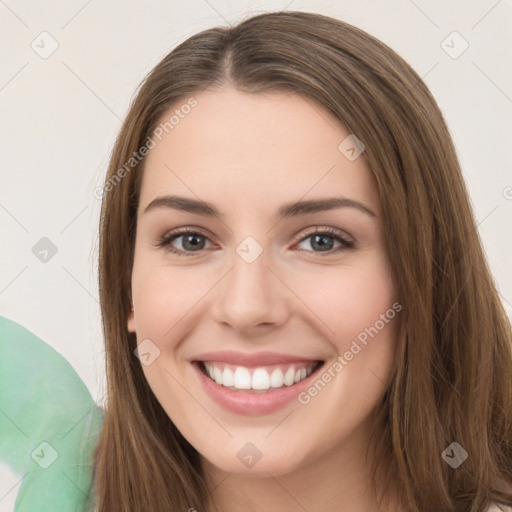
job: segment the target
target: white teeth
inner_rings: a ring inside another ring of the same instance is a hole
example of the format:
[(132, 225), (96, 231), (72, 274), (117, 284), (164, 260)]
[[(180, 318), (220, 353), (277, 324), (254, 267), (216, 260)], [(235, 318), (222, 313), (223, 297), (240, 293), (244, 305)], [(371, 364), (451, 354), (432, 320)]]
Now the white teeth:
[(217, 384), (222, 384), (222, 373), (218, 367), (214, 367), (213, 370), (214, 375), (214, 379)]
[(284, 378), (282, 370), (279, 368), (275, 368), (270, 376), (270, 386), (273, 388), (278, 388), (283, 386), (284, 382)]
[(293, 366), (291, 366), (286, 372), (284, 375), (284, 383), (286, 386), (290, 386), (294, 384), (294, 380), (295, 370)]
[(253, 373), (252, 378), (252, 389), (259, 390), (265, 390), (270, 388), (270, 378), (268, 373), (265, 369), (261, 368), (257, 368)]
[(234, 382), (233, 386), (238, 389), (251, 389), (251, 377), (250, 373), (246, 368), (238, 366), (235, 371), (234, 376)]
[(222, 385), (229, 387), (234, 386), (234, 375), (231, 369), (230, 369), (226, 367), (223, 372), (222, 377)]
[(266, 369), (261, 367), (253, 370), (252, 377), (248, 367), (237, 366), (234, 371), (226, 365), (223, 369), (214, 363), (204, 363), (205, 370), (212, 380), (225, 387), (243, 390), (250, 390), (250, 389), (262, 391), (272, 388), (280, 388), (284, 386), (290, 386), (303, 380), (309, 376), (313, 371), (315, 364), (311, 363), (308, 367), (295, 370), (295, 365), (290, 365), (284, 374), (280, 367), (275, 367), (270, 374)]

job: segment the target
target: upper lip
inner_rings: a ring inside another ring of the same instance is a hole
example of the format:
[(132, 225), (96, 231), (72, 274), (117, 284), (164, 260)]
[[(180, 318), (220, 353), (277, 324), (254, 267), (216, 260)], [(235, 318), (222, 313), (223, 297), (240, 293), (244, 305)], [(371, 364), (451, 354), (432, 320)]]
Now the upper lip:
[(193, 361), (212, 362), (223, 362), (239, 366), (252, 367), (263, 366), (277, 364), (283, 364), (313, 361), (320, 361), (320, 359), (297, 356), (282, 353), (270, 352), (245, 353), (233, 351), (215, 351), (213, 352), (203, 353), (192, 359)]

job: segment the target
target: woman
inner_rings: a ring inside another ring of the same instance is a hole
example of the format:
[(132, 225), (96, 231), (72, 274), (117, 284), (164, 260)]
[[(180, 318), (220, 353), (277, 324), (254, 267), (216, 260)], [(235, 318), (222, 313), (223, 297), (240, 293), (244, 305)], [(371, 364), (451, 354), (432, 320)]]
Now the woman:
[(99, 276), (106, 349), (108, 404), (95, 459), (95, 503), (102, 510), (218, 510), (482, 511), (512, 503), (512, 347), (510, 327), (487, 267), (451, 138), (433, 97), (416, 73), (387, 46), (355, 27), (321, 15), (296, 12), (276, 12), (252, 17), (231, 28), (214, 28), (191, 37), (166, 56), (147, 77), (133, 103), (116, 142), (103, 192)]

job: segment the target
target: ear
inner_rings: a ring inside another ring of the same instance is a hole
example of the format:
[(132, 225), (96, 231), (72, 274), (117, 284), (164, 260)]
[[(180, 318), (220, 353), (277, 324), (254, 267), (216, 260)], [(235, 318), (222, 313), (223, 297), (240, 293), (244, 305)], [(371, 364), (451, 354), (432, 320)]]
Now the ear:
[(128, 315), (127, 322), (127, 328), (129, 332), (134, 333), (136, 332), (135, 325), (135, 321), (134, 312), (135, 311), (131, 310)]

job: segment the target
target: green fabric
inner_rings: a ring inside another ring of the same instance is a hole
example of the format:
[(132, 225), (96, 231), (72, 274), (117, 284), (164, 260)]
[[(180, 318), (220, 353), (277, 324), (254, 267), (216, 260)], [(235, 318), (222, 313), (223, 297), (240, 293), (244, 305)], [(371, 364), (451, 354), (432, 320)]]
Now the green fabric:
[(0, 459), (14, 471), (24, 477), (16, 499), (15, 512), (35, 512), (39, 511), (66, 512), (88, 511), (94, 508), (91, 490), (93, 454), (103, 421), (103, 410), (94, 402), (88, 389), (68, 361), (46, 343), (17, 323), (0, 316)]

